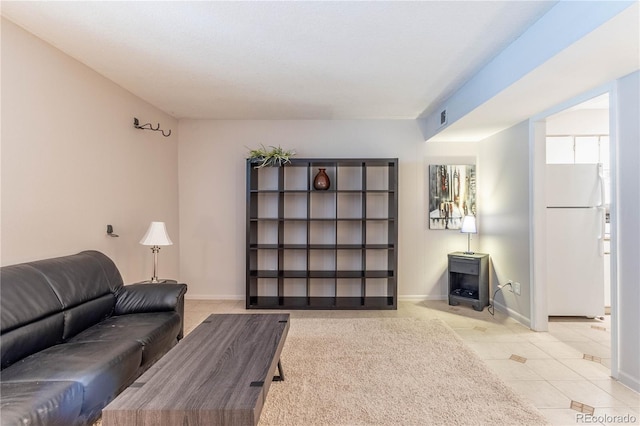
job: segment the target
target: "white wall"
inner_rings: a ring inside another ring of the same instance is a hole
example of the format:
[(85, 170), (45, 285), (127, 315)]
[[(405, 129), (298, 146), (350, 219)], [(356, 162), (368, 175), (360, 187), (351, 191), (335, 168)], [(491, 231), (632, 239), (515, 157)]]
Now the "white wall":
[[(467, 234), (462, 234), (457, 230), (428, 230), (428, 223), (425, 222), (425, 228), (424, 239), (425, 243), (424, 254), (420, 256), (425, 260), (425, 282), (434, 284), (430, 285), (428, 295), (430, 299), (446, 299), (448, 294), (447, 254), (452, 252), (465, 251), (467, 247)], [(479, 143), (461, 142), (426, 142), (425, 151), (424, 182), (428, 186), (428, 166), (432, 164), (476, 164), (476, 173), (477, 191), (481, 193), (482, 180), (479, 176), (483, 173), (478, 163), (477, 152), (479, 147)], [(482, 221), (477, 220), (478, 234), (471, 235), (471, 251), (481, 252), (481, 241), (485, 230)], [(479, 213), (482, 209), (483, 205), (482, 195), (477, 193), (477, 207)], [(428, 196), (425, 196), (425, 211), (427, 210)]]
[(511, 280), (521, 283), (521, 295), (517, 296), (513, 293), (506, 290), (496, 295), (495, 304), (502, 310), (508, 309), (511, 315), (525, 324), (529, 324), (531, 316), (530, 301), (531, 297), (530, 276), (530, 250), (529, 175), (529, 125), (528, 120), (479, 142), (478, 160), (479, 214), (481, 252), (490, 254), (492, 263), (491, 296), (497, 285)]
[(640, 250), (638, 242), (640, 241), (640, 225), (638, 221), (640, 214), (640, 123), (640, 70), (617, 81), (617, 107), (618, 121), (616, 131), (618, 140), (616, 162), (618, 196), (615, 210), (618, 226), (613, 232), (617, 234), (618, 246), (611, 248), (617, 252), (618, 300), (618, 317), (619, 343), (618, 364), (620, 381), (640, 392), (640, 308), (640, 262)]
[(461, 154), (474, 159), (475, 144), (425, 144), (414, 120), (334, 121), (229, 121), (181, 120), (179, 155), (181, 262), (182, 278), (191, 285), (187, 297), (245, 299), (245, 159), (250, 148), (273, 145), (296, 150), (299, 157), (337, 158), (380, 157), (399, 158), (399, 261), (398, 284), (400, 297), (443, 297), (446, 292), (446, 252), (465, 248), (466, 238), (455, 231), (428, 231), (426, 219), (425, 170), (432, 158), (458, 160)]
[(581, 135), (604, 134), (609, 134), (609, 108), (601, 109), (582, 109), (566, 111), (552, 116), (546, 119), (546, 133), (549, 135)]
[[(178, 243), (177, 121), (46, 43), (3, 18), (1, 26), (2, 37), (1, 222), (1, 265), (75, 253), (87, 249), (101, 250), (116, 262), (126, 283), (151, 278), (152, 261), (151, 250), (138, 244), (151, 220), (165, 221), (173, 241)], [(178, 278), (178, 246), (161, 249), (159, 264), (162, 277)], [(133, 117), (155, 122), (173, 131), (167, 139), (158, 133), (133, 129)], [(106, 237), (106, 224), (112, 224), (119, 238)]]

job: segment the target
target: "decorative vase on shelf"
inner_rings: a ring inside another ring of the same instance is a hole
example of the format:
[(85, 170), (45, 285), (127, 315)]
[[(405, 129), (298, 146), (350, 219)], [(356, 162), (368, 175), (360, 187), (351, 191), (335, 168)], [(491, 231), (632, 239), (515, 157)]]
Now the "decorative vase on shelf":
[(328, 190), (330, 186), (330, 182), (329, 177), (325, 172), (326, 168), (319, 168), (319, 170), (314, 179), (313, 184), (314, 188), (317, 190)]

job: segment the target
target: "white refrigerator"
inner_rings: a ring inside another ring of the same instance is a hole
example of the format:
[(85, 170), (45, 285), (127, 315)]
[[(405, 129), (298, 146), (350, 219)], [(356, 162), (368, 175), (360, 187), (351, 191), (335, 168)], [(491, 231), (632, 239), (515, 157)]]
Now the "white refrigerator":
[(548, 297), (548, 316), (584, 316), (592, 318), (604, 315), (604, 244), (606, 211), (604, 203), (604, 183), (601, 164), (547, 164), (546, 169), (546, 256), (547, 266), (546, 277)]

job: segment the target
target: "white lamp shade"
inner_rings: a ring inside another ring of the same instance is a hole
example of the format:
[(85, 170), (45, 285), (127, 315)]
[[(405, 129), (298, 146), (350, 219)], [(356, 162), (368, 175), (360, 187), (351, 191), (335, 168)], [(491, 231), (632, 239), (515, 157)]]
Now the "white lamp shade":
[(460, 232), (463, 233), (473, 233), (473, 234), (477, 233), (476, 223), (476, 219), (475, 216), (469, 215), (468, 215), (463, 218), (463, 220)]
[(150, 246), (164, 246), (173, 244), (169, 237), (167, 233), (166, 227), (164, 222), (151, 222), (151, 223), (144, 237), (140, 240), (140, 244)]

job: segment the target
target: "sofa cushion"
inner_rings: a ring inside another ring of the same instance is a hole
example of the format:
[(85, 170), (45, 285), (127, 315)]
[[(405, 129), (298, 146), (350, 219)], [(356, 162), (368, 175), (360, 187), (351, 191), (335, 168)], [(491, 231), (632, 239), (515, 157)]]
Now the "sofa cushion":
[(33, 382), (3, 382), (0, 386), (0, 392), (2, 396), (0, 407), (3, 425), (46, 425), (67, 426), (75, 424), (81, 410), (83, 387), (79, 382), (67, 381)]
[(24, 357), (32, 354), (42, 349), (61, 342), (63, 329), (62, 305), (43, 274), (29, 264), (19, 264), (0, 268), (0, 339), (1, 367), (3, 368)]
[(115, 297), (111, 292), (105, 295), (72, 308), (64, 311), (65, 325), (63, 335), (63, 340), (67, 340), (94, 324), (96, 324), (110, 316), (113, 311), (115, 303)]
[(101, 264), (92, 257), (82, 253), (55, 258), (41, 260), (29, 263), (34, 268), (41, 272), (47, 279), (51, 287), (61, 301), (63, 309), (68, 309), (75, 306), (111, 292), (110, 286)]
[[(30, 262), (29, 265), (45, 276), (54, 292), (61, 303), (63, 310), (68, 310), (80, 305), (113, 293), (122, 285), (122, 279), (115, 265), (110, 259), (101, 253), (93, 251), (86, 251), (73, 255)], [(69, 315), (65, 317), (65, 338), (71, 337), (79, 331), (92, 325), (111, 315), (115, 304), (115, 298), (112, 305), (99, 304), (95, 306), (100, 311), (83, 311), (86, 315)]]
[(112, 293), (116, 294), (124, 284), (121, 274), (113, 261), (107, 256), (99, 251), (91, 250), (87, 250), (78, 254), (94, 259), (101, 267), (107, 280), (109, 286)]
[(181, 318), (176, 312), (158, 312), (115, 316), (110, 318), (82, 332), (68, 342), (72, 343), (92, 341), (119, 341), (125, 339), (135, 340), (143, 345), (142, 360), (143, 366), (153, 362), (159, 358), (177, 343), (177, 338), (181, 329)]
[(51, 346), (61, 343), (64, 324), (64, 317), (63, 313), (58, 313), (48, 317), (2, 334), (0, 337), (0, 343), (1, 365), (3, 369), (25, 357)]
[(97, 407), (101, 407), (105, 405), (125, 386), (131, 383), (141, 363), (142, 353), (142, 345), (136, 341), (122, 339), (118, 341), (97, 341), (73, 343), (66, 343), (54, 346), (32, 355), (2, 370), (2, 381), (16, 382), (21, 381), (76, 381), (82, 383), (84, 390), (84, 397), (82, 405), (82, 413), (93, 411)]
[(0, 302), (0, 331), (3, 333), (51, 315), (62, 310), (62, 305), (56, 294), (51, 288), (46, 277), (40, 272), (29, 264), (19, 264), (0, 268), (1, 295)]

